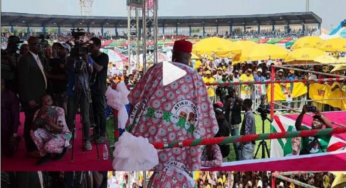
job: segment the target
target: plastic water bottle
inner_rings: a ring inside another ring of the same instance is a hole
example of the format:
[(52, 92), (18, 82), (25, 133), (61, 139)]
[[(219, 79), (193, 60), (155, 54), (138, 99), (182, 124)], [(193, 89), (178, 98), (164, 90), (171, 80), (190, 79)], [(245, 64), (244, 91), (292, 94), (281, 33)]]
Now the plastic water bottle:
[(103, 149), (103, 160), (108, 160), (108, 151), (107, 144), (104, 144)]

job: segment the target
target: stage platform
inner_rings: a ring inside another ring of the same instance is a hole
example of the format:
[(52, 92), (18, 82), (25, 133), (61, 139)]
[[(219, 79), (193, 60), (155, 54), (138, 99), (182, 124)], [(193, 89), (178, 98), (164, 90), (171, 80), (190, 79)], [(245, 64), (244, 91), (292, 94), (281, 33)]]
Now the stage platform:
[(41, 166), (37, 166), (36, 163), (38, 159), (26, 157), (25, 143), (23, 135), (24, 123), (24, 113), (21, 113), (20, 116), (21, 125), (19, 128), (18, 135), (22, 136), (22, 140), (20, 144), (19, 149), (15, 155), (11, 158), (5, 158), (3, 155), (1, 158), (1, 170), (4, 171), (105, 171), (112, 170), (110, 157), (111, 153), (109, 153), (109, 160), (103, 160), (102, 153), (103, 149), (102, 145), (98, 145), (100, 157), (100, 160), (97, 159), (96, 145), (94, 143), (92, 151), (82, 152), (82, 136), (80, 118), (78, 114), (75, 120), (77, 120), (76, 124), (78, 135), (75, 141), (74, 156), (74, 160), (75, 161), (71, 162), (71, 148), (67, 153), (64, 158), (58, 161), (51, 161)]

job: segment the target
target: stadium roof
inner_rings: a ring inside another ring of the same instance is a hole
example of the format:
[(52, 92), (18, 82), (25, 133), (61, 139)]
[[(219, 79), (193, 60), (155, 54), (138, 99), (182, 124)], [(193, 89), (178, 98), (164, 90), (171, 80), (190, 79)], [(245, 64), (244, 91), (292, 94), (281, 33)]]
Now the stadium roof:
[[(292, 13), (265, 14), (249, 15), (239, 15), (217, 16), (160, 16), (158, 19), (159, 28), (165, 25), (165, 27), (174, 27), (177, 25), (180, 27), (186, 27), (190, 26), (195, 27), (204, 25), (207, 26), (229, 26), (231, 23), (233, 26), (256, 25), (272, 25), (273, 23), (276, 25), (286, 25), (287, 23), (294, 24), (320, 24), (323, 20), (313, 12), (296, 12)], [(91, 27), (101, 27), (102, 25), (106, 28), (127, 28), (127, 17), (114, 17), (92, 16), (79, 16), (57, 15), (27, 14), (23, 13), (1, 12), (1, 26), (8, 26), (24, 27), (28, 26), (35, 27), (48, 26), (52, 27), (56, 26), (65, 27), (87, 27), (88, 25)]]

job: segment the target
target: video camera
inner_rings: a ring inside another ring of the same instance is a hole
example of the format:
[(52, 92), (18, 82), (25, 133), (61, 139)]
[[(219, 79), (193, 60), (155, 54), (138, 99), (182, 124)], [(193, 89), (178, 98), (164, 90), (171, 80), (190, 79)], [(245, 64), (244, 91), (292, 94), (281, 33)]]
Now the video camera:
[(309, 106), (306, 106), (307, 110), (307, 112), (309, 112), (316, 113), (317, 109), (316, 106), (311, 105), (307, 105)]
[(269, 114), (270, 112), (270, 107), (267, 103), (266, 105), (264, 104), (260, 104), (257, 110), (260, 114)]
[(71, 50), (71, 56), (74, 57), (81, 57), (88, 54), (90, 52), (89, 48), (80, 38), (81, 36), (85, 36), (85, 32), (84, 29), (76, 28), (78, 29), (71, 29), (72, 33), (71, 33), (73, 37), (75, 40), (75, 44)]

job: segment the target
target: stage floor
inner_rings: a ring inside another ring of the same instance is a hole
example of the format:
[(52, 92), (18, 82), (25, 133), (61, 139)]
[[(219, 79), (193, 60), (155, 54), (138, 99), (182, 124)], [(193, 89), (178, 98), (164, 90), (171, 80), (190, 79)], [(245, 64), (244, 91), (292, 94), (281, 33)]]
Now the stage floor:
[(109, 153), (109, 160), (103, 160), (102, 153), (103, 149), (102, 145), (98, 145), (99, 152), (100, 156), (100, 160), (97, 159), (96, 145), (94, 143), (92, 151), (87, 151), (83, 153), (82, 148), (82, 136), (80, 118), (78, 114), (75, 120), (77, 120), (76, 124), (78, 135), (75, 141), (74, 156), (74, 160), (75, 161), (71, 162), (71, 154), (72, 150), (70, 149), (63, 159), (56, 161), (51, 161), (41, 166), (37, 166), (36, 163), (38, 159), (26, 157), (25, 143), (23, 135), (24, 123), (24, 115), (22, 112), (20, 115), (21, 125), (19, 128), (18, 134), (23, 137), (19, 147), (19, 148), (16, 154), (11, 158), (5, 158), (3, 155), (1, 158), (1, 170), (4, 171), (107, 171), (112, 170), (111, 161), (110, 159), (112, 154)]

